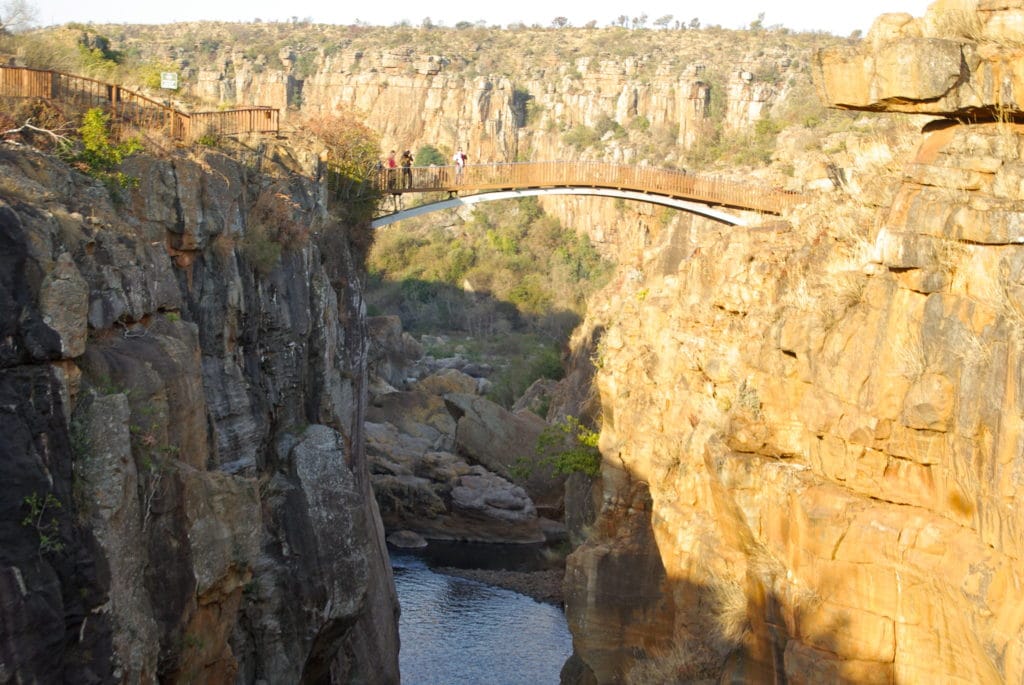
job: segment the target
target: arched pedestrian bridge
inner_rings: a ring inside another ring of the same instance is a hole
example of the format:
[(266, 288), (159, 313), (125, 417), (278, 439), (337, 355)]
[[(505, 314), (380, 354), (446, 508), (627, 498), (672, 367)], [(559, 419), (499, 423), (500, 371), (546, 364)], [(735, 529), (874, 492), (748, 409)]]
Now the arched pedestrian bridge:
[(426, 213), (478, 202), (536, 195), (598, 195), (659, 204), (702, 215), (733, 225), (742, 225), (747, 222), (734, 210), (744, 210), (777, 215), (806, 200), (804, 195), (760, 184), (732, 181), (675, 170), (597, 162), (522, 162), (467, 165), (459, 172), (454, 166), (383, 169), (376, 180), (379, 192), (395, 196), (395, 205), (400, 205), (402, 196), (410, 193), (447, 192), (448, 198), (391, 213), (375, 219), (371, 225), (375, 228)]

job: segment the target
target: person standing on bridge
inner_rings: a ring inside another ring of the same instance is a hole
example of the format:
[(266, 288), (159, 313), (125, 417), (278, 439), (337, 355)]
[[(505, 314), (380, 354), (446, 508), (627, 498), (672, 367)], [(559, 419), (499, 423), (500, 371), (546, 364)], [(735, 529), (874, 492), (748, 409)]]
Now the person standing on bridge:
[(413, 180), (411, 168), (413, 163), (413, 157), (410, 150), (405, 150), (402, 155), (400, 163), (402, 168), (402, 187), (405, 189), (411, 189), (413, 185)]
[(395, 150), (391, 150), (386, 160), (385, 165), (387, 172), (388, 181), (387, 182), (387, 186), (389, 190), (393, 190), (397, 185), (396, 180), (397, 182), (396, 176), (397, 162), (395, 158), (396, 152)]
[(455, 153), (452, 158), (455, 165), (455, 171), (456, 183), (461, 183), (464, 168), (467, 158), (467, 157), (460, 146)]

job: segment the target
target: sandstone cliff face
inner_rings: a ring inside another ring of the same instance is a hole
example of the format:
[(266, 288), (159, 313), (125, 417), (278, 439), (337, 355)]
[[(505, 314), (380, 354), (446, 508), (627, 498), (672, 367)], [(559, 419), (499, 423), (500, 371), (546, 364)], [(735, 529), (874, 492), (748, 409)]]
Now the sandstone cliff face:
[[(709, 132), (707, 117), (714, 98), (724, 131), (749, 132), (764, 115), (774, 115), (792, 91), (808, 87), (811, 46), (844, 42), (838, 38), (778, 31), (575, 29), (468, 29), (310, 25), (201, 23), (164, 26), (95, 26), (90, 31), (108, 36), (114, 48), (138, 54), (143, 62), (181, 71), (179, 93), (159, 92), (160, 97), (177, 95), (185, 101), (279, 107), (286, 122), (297, 122), (304, 113), (329, 113), (342, 106), (361, 112), (369, 125), (381, 134), (384, 149), (413, 149), (431, 143), (449, 155), (461, 145), (475, 164), (495, 161), (585, 159), (678, 165), (679, 151), (700, 142)], [(579, 125), (593, 128), (603, 122), (598, 141), (566, 142), (566, 134)]]
[[(593, 307), (589, 327), (604, 332), (595, 354), (603, 421), (602, 509), (588, 542), (570, 557), (566, 599), (578, 656), (570, 672), (583, 682), (658, 682), (723, 675), (728, 682), (911, 682), (1020, 683), (1024, 677), (1024, 612), (1018, 591), (1024, 575), (1020, 489), (1022, 462), (1021, 354), (1022, 192), (1020, 176), (1024, 131), (1012, 123), (963, 125), (949, 121), (928, 126), (889, 190), (876, 195), (855, 187), (804, 209), (785, 224), (743, 231), (704, 225), (656, 234), (640, 265), (626, 271)], [(893, 109), (914, 98), (913, 82), (906, 91), (892, 85)], [(900, 71), (878, 73), (891, 86)], [(825, 91), (844, 86), (827, 79)]]
[[(133, 158), (125, 168), (141, 182), (121, 206), (114, 206), (105, 187), (30, 149), (7, 144), (0, 148), (0, 221), (3, 341), (0, 345), (0, 443), (5, 488), (2, 500), (0, 680), (18, 682), (397, 682), (397, 607), (363, 454), (366, 359), (359, 265), (342, 227), (325, 224), (316, 184), (294, 173), (271, 179), (212, 151), (197, 157)], [(267, 247), (266, 196), (280, 200), (293, 224), (335, 232), (328, 260), (312, 242), (295, 241), (276, 264), (256, 266), (257, 246)]]
[(910, 112), (988, 119), (1003, 117), (1019, 110), (1024, 86), (1019, 67), (1024, 29), (1024, 4), (1018, 0), (941, 0), (932, 4), (924, 18), (915, 18), (905, 14), (885, 14), (877, 20), (867, 40), (859, 46), (819, 50), (814, 58), (815, 81), (824, 100), (835, 106), (853, 109)]

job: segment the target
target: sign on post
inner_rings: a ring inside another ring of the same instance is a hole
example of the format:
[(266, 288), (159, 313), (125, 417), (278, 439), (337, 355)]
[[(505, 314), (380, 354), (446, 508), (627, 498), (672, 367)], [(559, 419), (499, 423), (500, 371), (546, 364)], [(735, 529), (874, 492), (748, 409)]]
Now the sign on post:
[(161, 72), (161, 89), (178, 89), (178, 74), (175, 72)]

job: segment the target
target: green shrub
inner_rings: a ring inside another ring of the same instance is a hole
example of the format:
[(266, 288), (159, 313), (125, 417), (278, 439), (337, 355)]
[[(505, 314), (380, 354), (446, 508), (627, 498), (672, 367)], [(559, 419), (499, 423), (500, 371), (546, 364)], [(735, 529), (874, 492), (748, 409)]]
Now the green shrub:
[(62, 508), (61, 502), (52, 493), (48, 493), (44, 496), (37, 492), (33, 492), (23, 498), (23, 505), (29, 510), (21, 522), (22, 526), (34, 530), (39, 538), (38, 545), (39, 554), (56, 553), (61, 551), (65, 547), (60, 537), (60, 526), (54, 512)]
[(262, 277), (268, 275), (279, 261), (282, 251), (282, 246), (270, 236), (267, 228), (261, 224), (255, 224), (250, 226), (242, 241), (241, 248), (242, 255)]
[(507, 342), (506, 349), (500, 349), (496, 347), (493, 351), (507, 357), (507, 363), (497, 375), (488, 394), (488, 398), (506, 408), (511, 408), (531, 384), (541, 378), (559, 380), (564, 377), (564, 370), (557, 347), (551, 344), (536, 346), (534, 337), (523, 335), (506, 335), (501, 337)]
[(594, 146), (600, 142), (600, 137), (595, 130), (587, 126), (581, 124), (574, 127), (563, 135), (563, 143), (573, 147), (581, 151)]
[(602, 139), (610, 130), (616, 138), (622, 138), (626, 136), (626, 131), (619, 123), (607, 115), (603, 115), (595, 124), (594, 128), (595, 134), (598, 139)]
[(103, 181), (110, 187), (125, 188), (138, 186), (138, 180), (115, 169), (124, 159), (142, 149), (141, 143), (135, 138), (119, 143), (111, 143), (109, 131), (109, 117), (102, 109), (92, 108), (85, 113), (82, 124), (78, 131), (81, 136), (81, 149), (77, 150), (67, 145), (62, 151), (62, 156), (74, 166), (85, 173)]
[(577, 471), (593, 477), (600, 475), (602, 454), (598, 448), (600, 433), (586, 427), (575, 417), (570, 415), (561, 421), (545, 429), (538, 438), (537, 451), (545, 460), (549, 460), (556, 473), (568, 475)]
[(434, 165), (439, 166), (444, 166), (448, 163), (445, 157), (435, 146), (429, 144), (425, 144), (418, 149), (414, 158), (414, 166), (423, 167)]
[(629, 129), (644, 132), (649, 130), (651, 125), (649, 120), (646, 116), (638, 115), (629, 122)]

